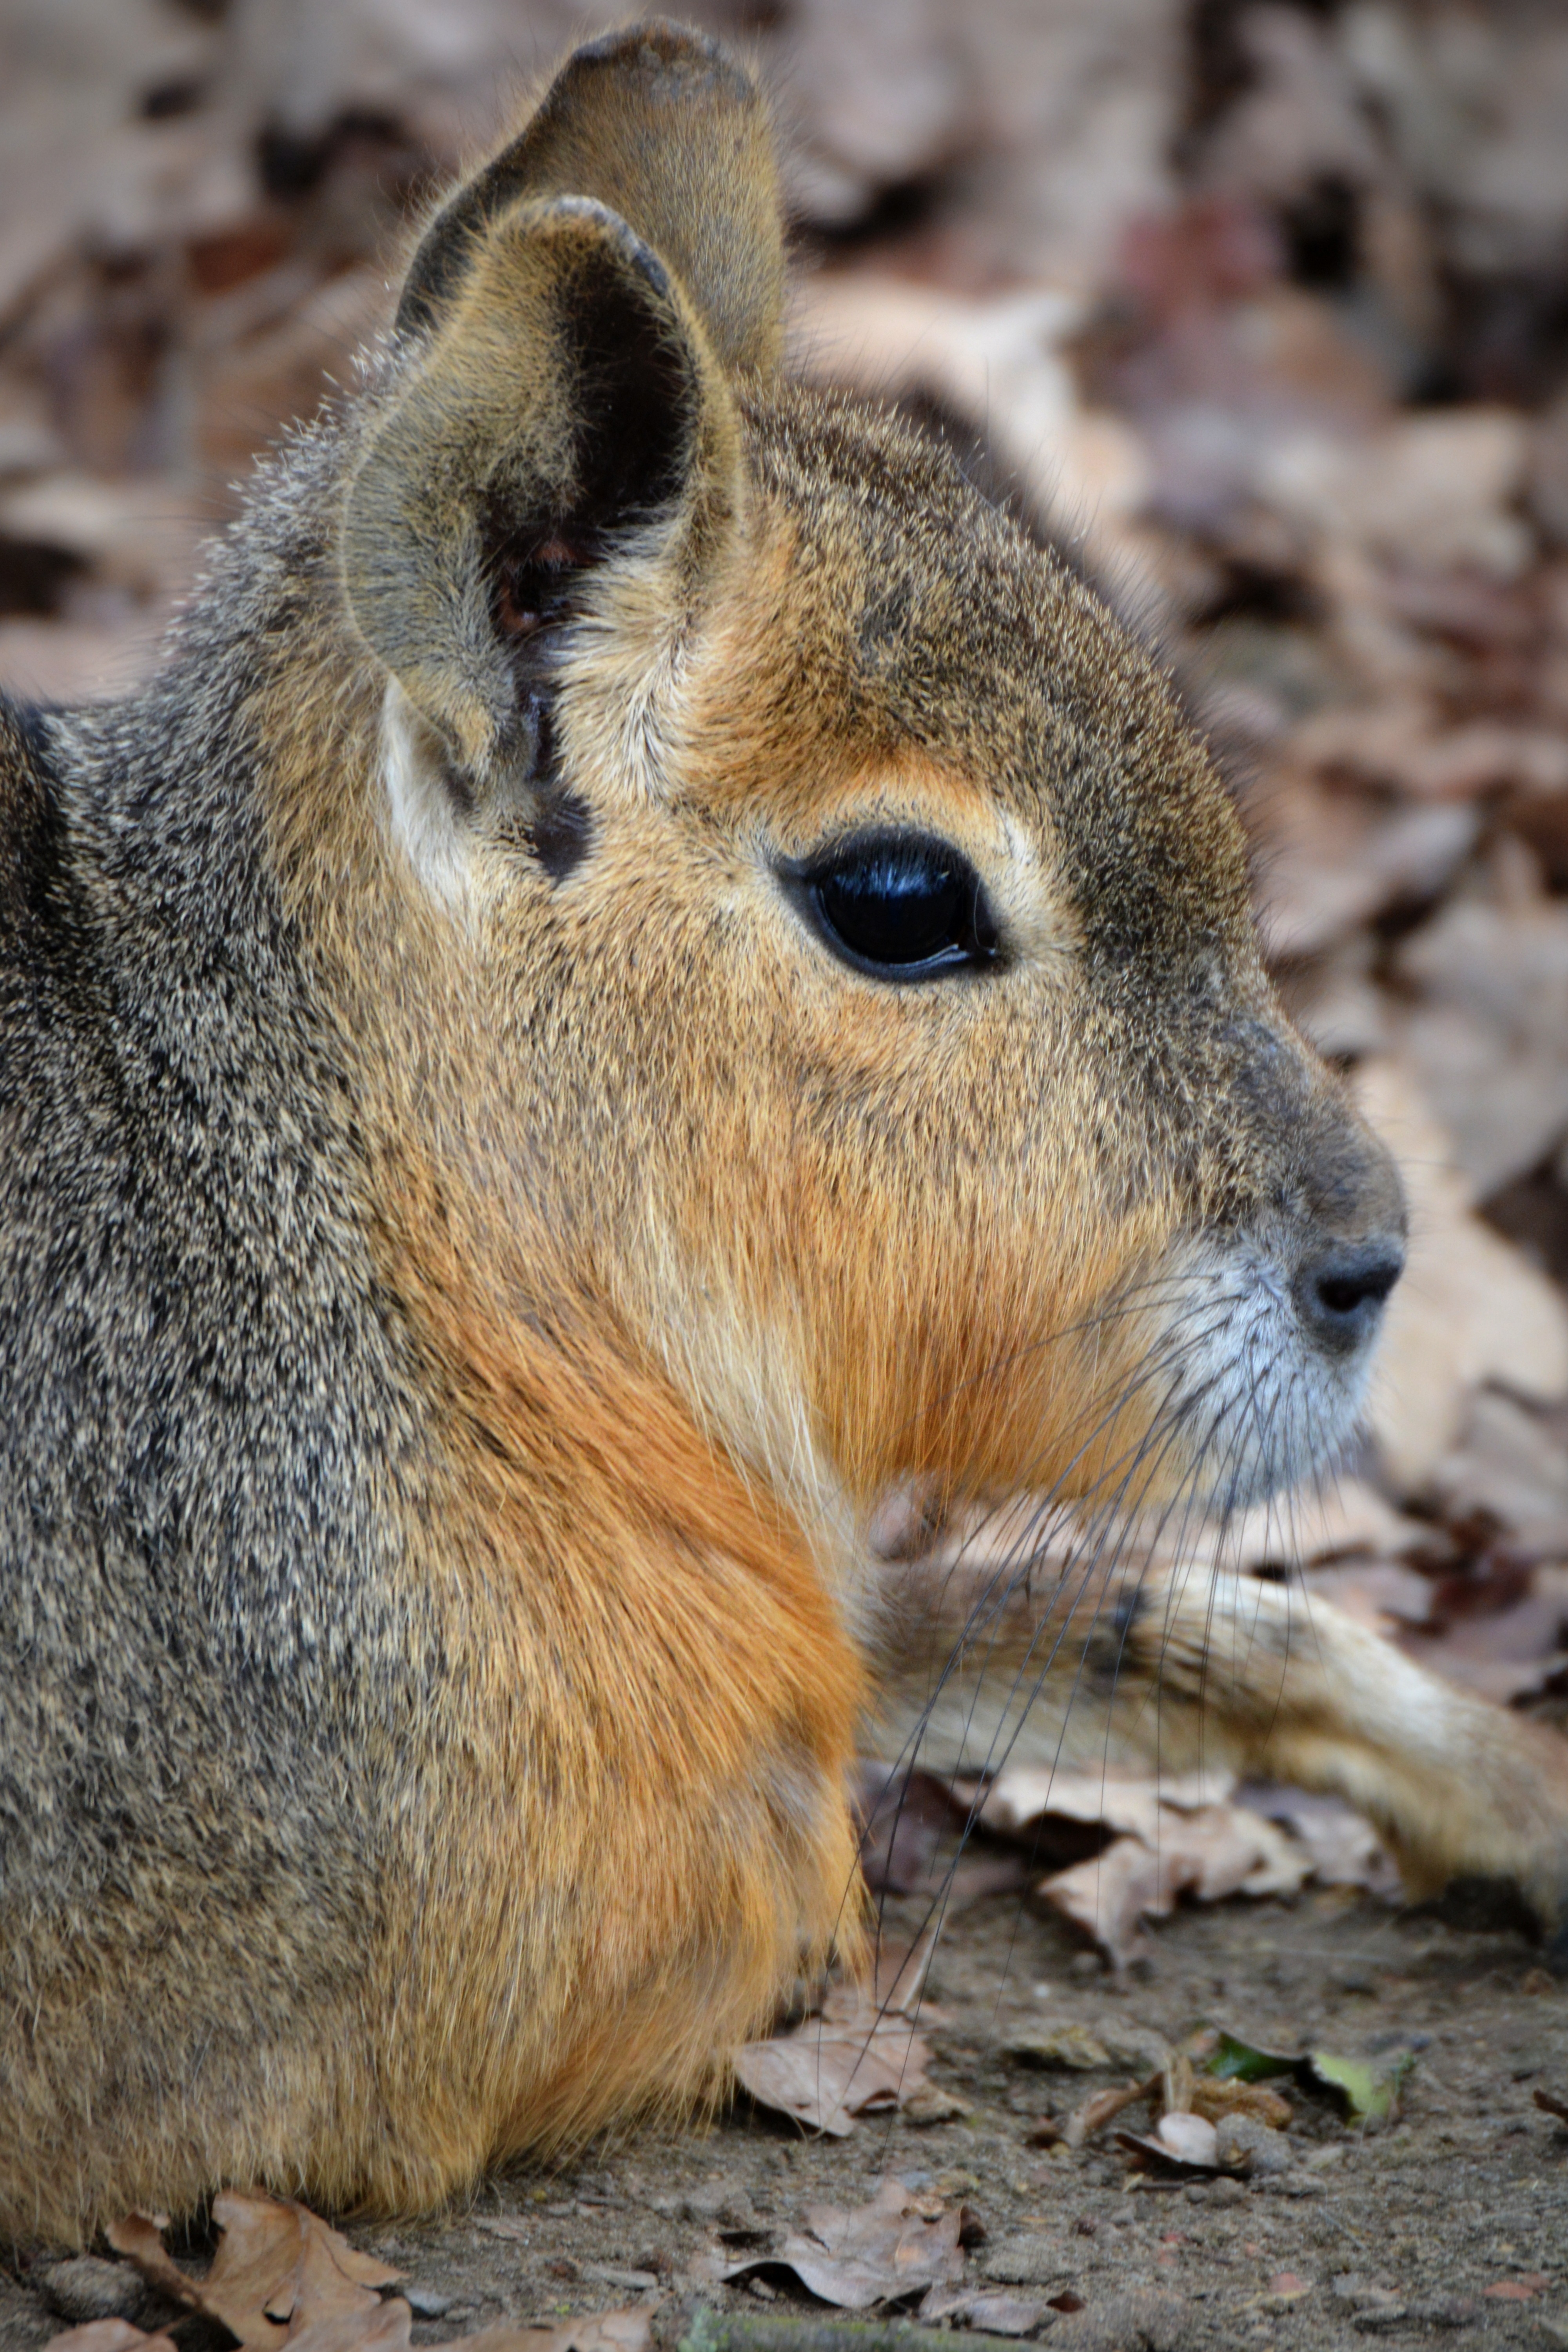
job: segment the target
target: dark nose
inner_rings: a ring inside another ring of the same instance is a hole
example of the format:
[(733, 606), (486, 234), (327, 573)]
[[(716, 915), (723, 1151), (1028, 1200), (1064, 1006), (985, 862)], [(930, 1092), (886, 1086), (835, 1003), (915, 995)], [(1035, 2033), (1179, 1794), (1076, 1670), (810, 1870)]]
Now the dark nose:
[(1404, 1268), (1404, 1251), (1400, 1244), (1387, 1238), (1350, 1244), (1337, 1244), (1319, 1252), (1301, 1267), (1295, 1284), (1296, 1305), (1304, 1328), (1320, 1347), (1345, 1353), (1369, 1339), (1381, 1317), (1383, 1306)]

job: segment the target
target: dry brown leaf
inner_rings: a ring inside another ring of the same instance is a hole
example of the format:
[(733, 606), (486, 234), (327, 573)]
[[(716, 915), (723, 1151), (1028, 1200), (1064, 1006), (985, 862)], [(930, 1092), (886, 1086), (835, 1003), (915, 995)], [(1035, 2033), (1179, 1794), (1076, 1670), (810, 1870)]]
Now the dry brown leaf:
[(1490, 1380), (1531, 1401), (1552, 1402), (1568, 1391), (1568, 1310), (1557, 1287), (1471, 1212), (1468, 1186), (1453, 1170), (1451, 1147), (1408, 1070), (1388, 1058), (1363, 1065), (1354, 1079), (1357, 1103), (1399, 1161), (1411, 1207), (1409, 1256), (1405, 1275), (1391, 1298), (1373, 1375), (1368, 1417), (1383, 1459), (1401, 1492), (1417, 1493), (1461, 1433), (1473, 1391)]
[[(921, 2012), (922, 1989), (937, 1935), (934, 1921), (917, 1939), (879, 1944), (870, 1985), (839, 1978), (826, 1988), (818, 2014), (786, 2034), (744, 2046), (734, 2060), (741, 2084), (757, 2102), (828, 2136), (845, 2137), (858, 2116), (904, 2107), (918, 2092), (941, 2099), (925, 2081), (930, 2046), (910, 2022)], [(937, 2120), (935, 2108), (928, 2108), (924, 2120)]]
[[(437, 2352), (645, 2352), (651, 2336), (652, 2306), (647, 2305), (584, 2315), (554, 2326), (502, 2326), (479, 2331), (452, 2344), (432, 2347)], [(319, 2310), (314, 2317), (289, 2327), (286, 2338), (289, 2352), (409, 2352), (413, 2315), (409, 2305), (401, 2298), (375, 2299), (373, 2308)], [(50, 2340), (44, 2352), (177, 2352), (173, 2338), (164, 2334), (148, 2335), (123, 2319), (110, 2319), (75, 2328)]]
[(410, 2352), (412, 2315), (410, 2305), (399, 2297), (377, 2301), (373, 2308), (338, 2309), (322, 2313), (289, 2330), (286, 2339), (289, 2352)]
[(1027, 1883), (1027, 1866), (1015, 1853), (959, 1852), (956, 1843), (968, 1821), (969, 1806), (946, 1781), (919, 1771), (903, 1774), (883, 1770), (878, 1783), (863, 1798), (862, 1870), (870, 1891), (940, 1898), (946, 1915), (968, 1902), (994, 1893), (1018, 1891)]
[(830, 1986), (823, 2002), (822, 2014), (830, 2024), (862, 2022), (868, 2004), (874, 2016), (900, 2016), (912, 2019), (930, 2011), (923, 2000), (923, 1988), (937, 1938), (939, 1922), (933, 1921), (914, 1940), (879, 1940), (871, 1986), (868, 1989), (841, 1979)]
[(1137, 1835), (1152, 1843), (1160, 1835), (1163, 1807), (1184, 1812), (1223, 1802), (1237, 1784), (1234, 1773), (1218, 1769), (1156, 1777), (1144, 1771), (1107, 1769), (1083, 1773), (1048, 1768), (1016, 1767), (1000, 1772), (981, 1799), (977, 1786), (972, 1793), (980, 1805), (978, 1817), (981, 1826), (1002, 1834), (1025, 1837), (1043, 1821), (1054, 1817)]
[(1118, 1968), (1125, 1964), (1143, 1944), (1142, 1923), (1147, 1916), (1168, 1916), (1180, 1895), (1192, 1884), (1194, 1874), (1186, 1862), (1167, 1849), (1158, 1853), (1132, 1836), (1117, 1839), (1098, 1859), (1073, 1866), (1040, 1882), (1037, 1895), (1092, 1938)]
[(1076, 2108), (1058, 2135), (1069, 2147), (1079, 2147), (1131, 2105), (1154, 2097), (1158, 2085), (1158, 2076), (1141, 2083), (1125, 2084), (1118, 2088), (1096, 2094)]
[(963, 2279), (963, 2254), (960, 2241), (961, 2216), (957, 2210), (931, 2210), (931, 2200), (916, 2197), (898, 2179), (887, 2179), (868, 2204), (855, 2210), (823, 2205), (806, 2210), (803, 2232), (788, 2234), (780, 2252), (751, 2256), (720, 2269), (718, 2278), (730, 2281), (765, 2266), (785, 2266), (819, 2299), (849, 2309), (865, 2309), (879, 2302), (905, 2300), (933, 2286), (955, 2285)]
[[(220, 2321), (251, 2352), (276, 2352), (287, 2338), (297, 2342), (305, 2331), (352, 2317), (366, 2322), (384, 2310), (375, 2287), (395, 2282), (401, 2273), (361, 2252), (296, 2201), (227, 2190), (214, 2200), (213, 2217), (223, 2235), (211, 2269), (200, 2279), (180, 2269), (168, 2256), (155, 2219), (137, 2212), (108, 2228), (109, 2242), (132, 2261), (149, 2283), (191, 2308)], [(344, 2334), (344, 2344), (386, 2340), (384, 2328)]]
[(1033, 2334), (1051, 2313), (1046, 2297), (1021, 2294), (996, 2288), (950, 2289), (931, 2288), (921, 2305), (918, 2316), (923, 2326), (945, 2323), (966, 2326), (981, 2334), (1017, 2337)]
[(110, 2317), (75, 2326), (48, 2339), (43, 2352), (177, 2352), (173, 2337), (163, 2332), (149, 2335), (121, 2317)]
[(1186, 1817), (1173, 1813), (1163, 1819), (1157, 1848), (1131, 1836), (1116, 1839), (1100, 1856), (1040, 1881), (1037, 1895), (1092, 1937), (1118, 1967), (1140, 1948), (1144, 1918), (1168, 1916), (1183, 1894), (1202, 1901), (1216, 1901), (1239, 1892), (1251, 1895), (1294, 1893), (1311, 1873), (1310, 1858), (1268, 1822), (1237, 1806), (1213, 1806)]
[(1342, 1799), (1321, 1792), (1310, 1792), (1269, 1782), (1244, 1786), (1239, 1800), (1244, 1808), (1287, 1827), (1310, 1858), (1314, 1878), (1322, 1885), (1355, 1885), (1392, 1896), (1399, 1894), (1401, 1883), (1397, 1868), (1380, 1843), (1373, 1827)]
[(145, 2280), (169, 2298), (192, 2309), (201, 2309), (200, 2284), (173, 2261), (163, 2246), (163, 2232), (168, 2217), (150, 2214), (138, 2210), (108, 2226), (105, 2234), (111, 2248), (131, 2260)]
[(900, 2015), (880, 2015), (869, 2000), (838, 2020), (810, 2019), (791, 2033), (743, 2046), (734, 2060), (738, 2081), (759, 2104), (830, 2137), (847, 2137), (858, 2116), (894, 2109), (925, 2083), (930, 2047), (919, 2031)]
[(1194, 2080), (1190, 2103), (1191, 2112), (1215, 2126), (1227, 2116), (1246, 2116), (1274, 2130), (1287, 2129), (1294, 2113), (1288, 2100), (1266, 2084), (1205, 2076)]

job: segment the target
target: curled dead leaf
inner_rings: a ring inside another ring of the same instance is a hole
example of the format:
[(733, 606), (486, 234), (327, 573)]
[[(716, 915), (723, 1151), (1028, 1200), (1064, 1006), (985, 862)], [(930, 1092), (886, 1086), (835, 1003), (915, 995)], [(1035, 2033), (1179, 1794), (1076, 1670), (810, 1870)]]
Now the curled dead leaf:
[(1163, 1821), (1157, 1848), (1135, 1837), (1119, 1837), (1094, 1861), (1079, 1864), (1039, 1883), (1037, 1895), (1093, 1938), (1119, 1967), (1140, 1948), (1144, 1918), (1168, 1916), (1184, 1894), (1206, 1902), (1234, 1895), (1294, 1894), (1311, 1873), (1310, 1857), (1274, 1825), (1240, 1807), (1215, 1805), (1186, 1816), (1172, 1813)]
[(306, 2328), (354, 2315), (368, 2316), (384, 2309), (376, 2288), (395, 2282), (401, 2273), (353, 2248), (340, 2234), (296, 2201), (227, 2190), (215, 2200), (212, 2217), (222, 2234), (216, 2259), (203, 2278), (184, 2271), (167, 2254), (157, 2219), (139, 2211), (110, 2226), (106, 2233), (112, 2247), (130, 2258), (151, 2284), (189, 2308), (221, 2322), (249, 2352), (276, 2352), (287, 2338), (296, 2341)]
[(1245, 1786), (1239, 1800), (1246, 1808), (1285, 1827), (1310, 1857), (1313, 1879), (1321, 1886), (1353, 1885), (1384, 1895), (1396, 1895), (1400, 1886), (1399, 1873), (1369, 1822), (1340, 1797), (1266, 1783)]
[(1265, 2084), (1205, 2077), (1194, 2080), (1191, 2102), (1192, 2112), (1216, 2125), (1227, 2116), (1245, 2116), (1274, 2130), (1287, 2129), (1294, 2115), (1289, 2101)]
[(858, 2116), (895, 2109), (925, 2084), (930, 2051), (924, 2036), (902, 2016), (879, 2014), (869, 2002), (837, 2022), (826, 2017), (809, 2019), (793, 2032), (743, 2046), (733, 2060), (737, 2080), (758, 2104), (831, 2137), (847, 2137)]
[(171, 2300), (194, 2310), (202, 2308), (199, 2283), (173, 2261), (163, 2246), (163, 2231), (168, 2225), (167, 2216), (149, 2214), (138, 2209), (109, 2226), (105, 2233), (111, 2248), (131, 2260), (144, 2279)]
[(1236, 1774), (1219, 1769), (1155, 1777), (1143, 1770), (1071, 1772), (1064, 1769), (1019, 1766), (998, 1774), (983, 1794), (976, 1786), (970, 1790), (981, 1827), (1006, 1835), (1023, 1836), (1051, 1817), (1142, 1836), (1152, 1843), (1160, 1833), (1163, 1807), (1185, 1812), (1223, 1802), (1235, 1790)]
[[(651, 2337), (652, 2306), (641, 2306), (581, 2316), (555, 2326), (504, 2326), (485, 2329), (458, 2340), (464, 2352), (646, 2352)], [(376, 2302), (374, 2308), (321, 2313), (288, 2331), (290, 2352), (409, 2352), (413, 2315), (407, 2302), (395, 2298)], [(148, 2335), (122, 2319), (91, 2323), (52, 2338), (44, 2352), (177, 2352), (174, 2339), (165, 2334)], [(433, 2352), (458, 2352), (456, 2344), (435, 2347)]]
[(1155, 2097), (1160, 2087), (1158, 2076), (1146, 2081), (1100, 2093), (1082, 2103), (1068, 2118), (1065, 2127), (1055, 2135), (1071, 2147), (1079, 2147), (1131, 2105)]
[(844, 2308), (863, 2309), (879, 2302), (904, 2301), (932, 2287), (957, 2284), (964, 2277), (961, 2212), (936, 2208), (895, 2179), (887, 2179), (868, 2203), (856, 2210), (822, 2205), (806, 2210), (803, 2231), (787, 2235), (779, 2252), (753, 2254), (718, 2269), (717, 2279), (727, 2282), (773, 2264), (788, 2268), (812, 2294)]

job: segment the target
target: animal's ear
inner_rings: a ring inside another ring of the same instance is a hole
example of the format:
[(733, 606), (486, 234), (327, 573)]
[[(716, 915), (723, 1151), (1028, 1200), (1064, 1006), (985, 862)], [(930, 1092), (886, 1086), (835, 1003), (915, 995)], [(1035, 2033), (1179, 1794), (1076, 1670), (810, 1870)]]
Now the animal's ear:
[(658, 23), (587, 46), (569, 59), (525, 130), (437, 215), (411, 264), (395, 327), (402, 364), (368, 430), (343, 509), (342, 576), (354, 621), (425, 721), (421, 757), (433, 751), (459, 807), (537, 788), (550, 773), (550, 690), (562, 623), (574, 617), (597, 566), (632, 551), (663, 566), (669, 603), (689, 595), (740, 498), (740, 437), (731, 373), (768, 369), (777, 357), (783, 266), (779, 205), (765, 109), (753, 81), (707, 37)]
[(448, 203), (426, 233), (405, 278), (396, 321), (400, 335), (421, 333), (436, 323), (484, 245), (487, 231), (523, 197), (591, 196), (621, 217), (679, 279), (722, 367), (766, 372), (777, 367), (781, 350), (784, 273), (781, 194), (766, 103), (755, 80), (718, 42), (694, 30), (656, 19), (585, 45), (571, 56), (523, 131)]
[(371, 423), (345, 503), (342, 542), (342, 579), (356, 625), (432, 730), (458, 804), (516, 798), (549, 780), (551, 698), (562, 625), (575, 616), (599, 568), (635, 557), (658, 568), (664, 589), (659, 609), (689, 598), (735, 510), (741, 474), (736, 408), (700, 323), (668, 268), (623, 220), (590, 198), (521, 199), (489, 226), (408, 373)]

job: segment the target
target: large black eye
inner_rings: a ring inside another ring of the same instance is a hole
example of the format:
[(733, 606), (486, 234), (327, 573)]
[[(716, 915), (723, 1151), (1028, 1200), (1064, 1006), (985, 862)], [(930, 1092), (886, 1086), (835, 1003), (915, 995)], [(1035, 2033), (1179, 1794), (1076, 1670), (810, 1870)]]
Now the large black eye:
[(966, 859), (948, 844), (919, 834), (887, 834), (857, 837), (816, 858), (784, 867), (784, 880), (826, 943), (852, 966), (880, 978), (901, 981), (931, 978), (995, 961), (998, 950), (996, 929), (978, 877)]

